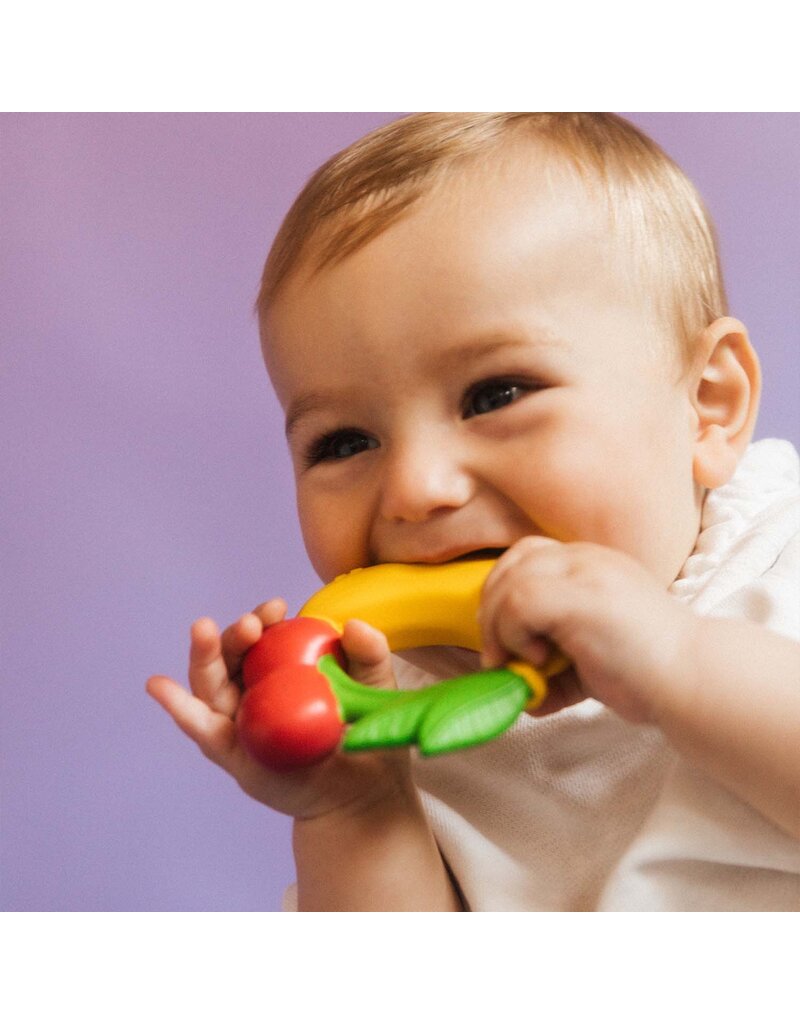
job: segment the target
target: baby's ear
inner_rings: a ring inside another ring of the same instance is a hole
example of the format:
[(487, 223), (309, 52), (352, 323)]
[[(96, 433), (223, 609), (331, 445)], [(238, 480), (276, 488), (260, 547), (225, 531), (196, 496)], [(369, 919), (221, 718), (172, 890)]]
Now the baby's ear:
[(735, 318), (725, 317), (714, 321), (700, 335), (695, 349), (696, 359), (691, 377), (692, 401), (697, 417), (693, 465), (695, 483), (710, 489), (721, 486), (732, 477), (738, 462), (752, 436), (758, 409), (761, 387), (761, 374), (758, 358), (750, 342), (746, 327)]

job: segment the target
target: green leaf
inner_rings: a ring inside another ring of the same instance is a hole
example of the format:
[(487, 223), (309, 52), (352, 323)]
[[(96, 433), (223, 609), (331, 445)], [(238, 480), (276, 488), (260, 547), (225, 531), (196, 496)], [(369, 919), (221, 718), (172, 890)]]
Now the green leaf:
[(453, 679), (434, 703), (419, 726), (417, 739), (421, 753), (427, 756), (443, 753), (482, 743), (497, 736), (514, 722), (529, 700), (531, 691), (523, 679), (509, 669), (493, 669)]
[(513, 723), (529, 699), (531, 692), (526, 682), (509, 669), (499, 668), (448, 679), (418, 691), (381, 690), (356, 682), (338, 664), (332, 656), (324, 655), (318, 663), (319, 670), (325, 674), (338, 701), (343, 719), (351, 724), (345, 735), (343, 748), (352, 751), (417, 744), (424, 755), (429, 756), (474, 745), (492, 739)]
[(412, 744), (416, 741), (419, 724), (435, 701), (434, 688), (411, 692), (406, 691), (394, 693), (395, 700), (381, 708), (371, 711), (350, 727), (346, 732), (343, 744), (345, 750), (352, 751), (363, 750)]

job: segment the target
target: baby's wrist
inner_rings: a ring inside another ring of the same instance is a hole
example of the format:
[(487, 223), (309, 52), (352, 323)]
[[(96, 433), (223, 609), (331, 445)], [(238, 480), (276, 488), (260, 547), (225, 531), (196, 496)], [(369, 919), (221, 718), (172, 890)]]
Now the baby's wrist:
[(385, 793), (379, 799), (354, 801), (313, 819), (294, 820), (293, 846), (298, 882), (298, 904), (300, 910), (441, 910), (452, 911), (463, 909), (454, 884), (446, 869), (416, 789), (410, 784)]
[(399, 785), (394, 789), (373, 791), (363, 797), (306, 817), (295, 817), (293, 825), (293, 846), (296, 861), (327, 859), (347, 861), (353, 850), (361, 850), (376, 842), (382, 843), (390, 837), (418, 829), (425, 819), (420, 799), (411, 782), (407, 786)]
[(294, 825), (308, 831), (323, 831), (328, 829), (334, 833), (338, 830), (349, 828), (353, 823), (379, 821), (388, 815), (407, 812), (409, 808), (419, 804), (419, 799), (413, 782), (407, 772), (395, 772), (388, 771), (383, 779), (372, 778), (363, 793), (352, 795), (340, 800), (323, 800), (294, 817)]
[(696, 698), (697, 690), (696, 670), (698, 637), (700, 618), (688, 609), (680, 605), (673, 620), (665, 642), (660, 650), (650, 702), (651, 722), (669, 732), (671, 726), (685, 716)]

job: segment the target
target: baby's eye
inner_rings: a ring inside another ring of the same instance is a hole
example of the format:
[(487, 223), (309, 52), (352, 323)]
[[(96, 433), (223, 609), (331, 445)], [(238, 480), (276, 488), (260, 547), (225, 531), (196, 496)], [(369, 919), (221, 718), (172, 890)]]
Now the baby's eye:
[(360, 431), (349, 429), (344, 429), (329, 433), (317, 439), (310, 445), (306, 455), (306, 464), (310, 466), (320, 462), (346, 459), (367, 450), (378, 448), (378, 441)]
[(531, 390), (530, 387), (504, 379), (499, 379), (479, 383), (471, 388), (467, 393), (464, 404), (464, 414), (465, 418), (487, 413), (511, 404), (516, 401), (524, 394)]

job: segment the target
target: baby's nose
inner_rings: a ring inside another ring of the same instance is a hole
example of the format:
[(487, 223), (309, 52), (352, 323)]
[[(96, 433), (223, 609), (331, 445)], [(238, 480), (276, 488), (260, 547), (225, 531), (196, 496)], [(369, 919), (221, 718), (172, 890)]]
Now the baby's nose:
[(415, 522), (422, 521), (439, 511), (458, 508), (466, 504), (474, 492), (472, 479), (464, 460), (452, 447), (440, 441), (435, 443), (424, 438), (397, 447), (387, 453), (381, 489), (381, 513), (386, 520)]

